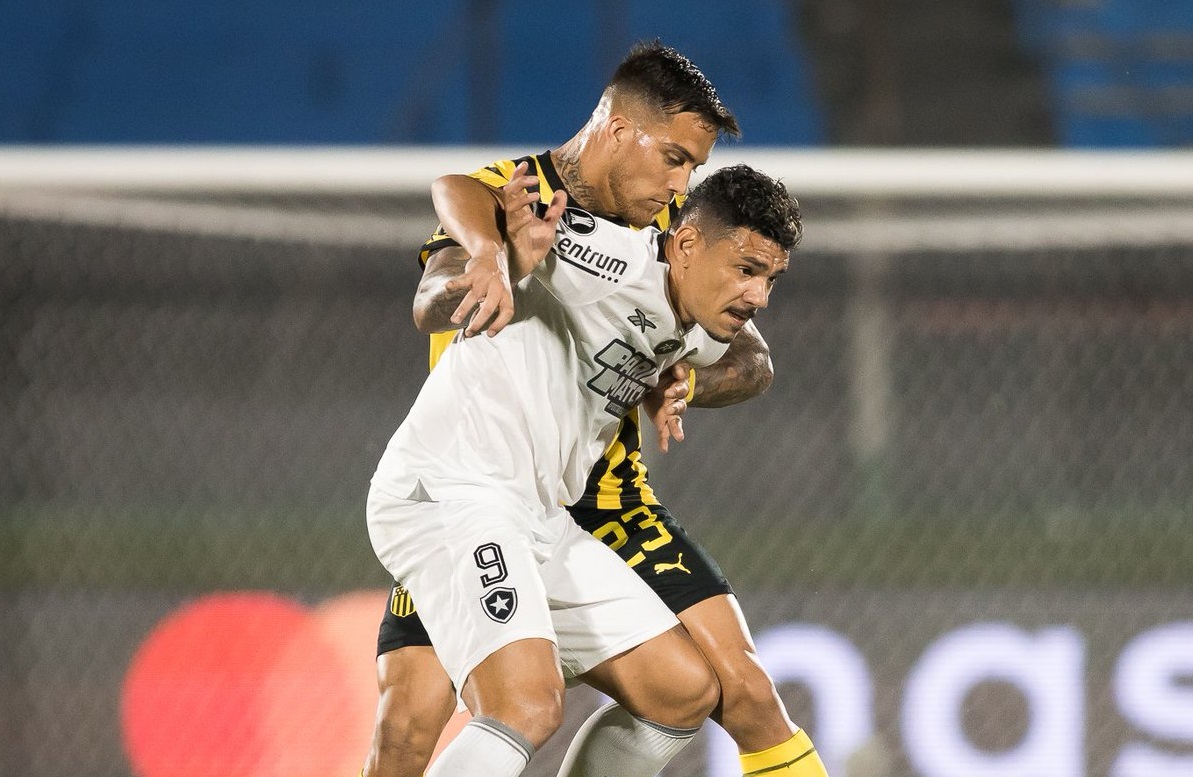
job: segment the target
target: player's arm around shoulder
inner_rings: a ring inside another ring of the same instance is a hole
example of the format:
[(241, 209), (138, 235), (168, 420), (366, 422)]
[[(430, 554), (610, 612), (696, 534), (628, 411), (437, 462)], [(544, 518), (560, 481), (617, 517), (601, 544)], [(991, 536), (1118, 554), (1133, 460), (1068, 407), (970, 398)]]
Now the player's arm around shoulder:
[(453, 239), (471, 256), (492, 253), (504, 243), (498, 220), (501, 204), (500, 191), (469, 175), (449, 174), (438, 178), (431, 184), (431, 197), (436, 214), (445, 233)]
[(738, 403), (759, 395), (766, 391), (773, 382), (774, 373), (769, 346), (752, 322), (748, 322), (730, 343), (728, 349), (722, 357), (711, 365), (699, 368), (689, 379), (694, 382), (686, 402), (691, 406), (710, 408), (723, 407)]
[[(500, 194), (471, 176), (447, 175), (436, 179), (431, 188), (433, 205), (444, 232), (457, 243), (461, 251), (444, 254), (446, 247), (430, 257), (424, 270), (424, 277), (415, 300), (414, 312), (415, 322), (420, 331), (430, 332), (463, 326), (466, 338), (483, 330), (493, 336), (512, 319), (514, 310), (511, 283), (503, 236), (499, 226)], [(451, 309), (448, 320), (444, 322), (441, 315)]]
[[(458, 249), (443, 248), (428, 258), (414, 304), (415, 327), (427, 333), (462, 327), (465, 338), (483, 332), (493, 337), (511, 321), (515, 313), (512, 286), (531, 271), (550, 247), (555, 225), (565, 206), (565, 194), (558, 192), (546, 214), (539, 219), (531, 207), (538, 197), (527, 189), (538, 180), (527, 174), (527, 162), (518, 164), (506, 185), (499, 190), (469, 175), (443, 175), (432, 184), (432, 200), (444, 232), (458, 244)], [(507, 240), (514, 259), (507, 252)]]

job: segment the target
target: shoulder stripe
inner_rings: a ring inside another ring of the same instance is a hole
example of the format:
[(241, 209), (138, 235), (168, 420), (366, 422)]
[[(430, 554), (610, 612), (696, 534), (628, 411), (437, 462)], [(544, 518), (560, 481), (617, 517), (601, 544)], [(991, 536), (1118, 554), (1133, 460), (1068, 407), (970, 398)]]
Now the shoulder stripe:
[(469, 176), (481, 182), (494, 189), (499, 189), (509, 181), (516, 163), (510, 160), (504, 160), (471, 172)]
[[(514, 160), (502, 160), (491, 163), (470, 173), (469, 176), (494, 189), (499, 189), (509, 181), (517, 164), (523, 161), (533, 162), (536, 158), (530, 155)], [(444, 233), (441, 224), (432, 236), (423, 244), (418, 255), (419, 265), (424, 267), (429, 256), (436, 251), (444, 247), (458, 245), (456, 241)]]
[(459, 245), (456, 241), (444, 233), (440, 226), (434, 235), (425, 242), (419, 252), (418, 259), (420, 266), (425, 268), (427, 260), (435, 252), (445, 247)]
[(567, 190), (555, 167), (549, 150), (535, 156), (541, 187), (541, 200), (549, 203), (555, 191), (562, 190)]

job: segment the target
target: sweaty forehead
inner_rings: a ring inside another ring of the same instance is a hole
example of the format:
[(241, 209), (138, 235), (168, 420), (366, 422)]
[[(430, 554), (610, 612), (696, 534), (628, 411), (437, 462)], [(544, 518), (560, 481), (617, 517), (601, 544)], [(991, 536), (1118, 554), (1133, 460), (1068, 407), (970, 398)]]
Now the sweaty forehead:
[(691, 112), (683, 112), (676, 114), (661, 113), (639, 124), (642, 129), (655, 143), (682, 151), (696, 164), (705, 164), (717, 137), (717, 131), (698, 114)]
[(789, 254), (775, 241), (755, 231), (742, 227), (738, 227), (730, 230), (722, 236), (732, 245), (733, 253), (742, 258), (753, 260), (756, 264), (765, 265), (768, 271), (783, 271), (787, 269), (789, 262)]

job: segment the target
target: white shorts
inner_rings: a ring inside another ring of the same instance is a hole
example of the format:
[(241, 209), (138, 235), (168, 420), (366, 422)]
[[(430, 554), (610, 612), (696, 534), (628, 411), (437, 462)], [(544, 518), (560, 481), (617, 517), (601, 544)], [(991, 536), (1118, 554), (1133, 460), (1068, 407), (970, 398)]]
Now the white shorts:
[(471, 671), (490, 654), (514, 641), (538, 637), (557, 644), (564, 675), (568, 680), (678, 625), (678, 620), (651, 589), (614, 552), (577, 526), (562, 507), (541, 518), (549, 529), (537, 540), (527, 528), (527, 507), (502, 500), (433, 502), (394, 498), (374, 487), (370, 490), (367, 508), (369, 534), (374, 550), (386, 569), (409, 590), (438, 656), (459, 692)]

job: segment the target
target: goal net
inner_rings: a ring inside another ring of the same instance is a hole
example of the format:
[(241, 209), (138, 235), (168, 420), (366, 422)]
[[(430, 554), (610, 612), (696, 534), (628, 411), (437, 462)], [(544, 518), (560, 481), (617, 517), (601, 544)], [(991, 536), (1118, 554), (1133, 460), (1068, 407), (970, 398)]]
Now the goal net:
[[(688, 412), (685, 443), (646, 456), (659, 497), (726, 570), (793, 718), (807, 727), (837, 777), (1193, 774), (1193, 587), (1193, 157), (1183, 154), (749, 151), (720, 149), (709, 167), (745, 160), (783, 179), (802, 200), (806, 238), (757, 323), (770, 344), (776, 379), (769, 393), (736, 407)], [(356, 774), (366, 750), (375, 700), (372, 649), (389, 582), (369, 548), (362, 509), (369, 475), (426, 374), (426, 343), (410, 323), (418, 247), (435, 226), (427, 189), (434, 176), (510, 156), (508, 149), (394, 150), (12, 150), (0, 152), (0, 610), (0, 718), (0, 772), (18, 774)], [(665, 775), (735, 775), (733, 747), (711, 724)], [(568, 735), (557, 736), (527, 773), (552, 776)], [(577, 692), (564, 730), (571, 732), (597, 699)], [(203, 682), (181, 676), (178, 655), (207, 672)]]

